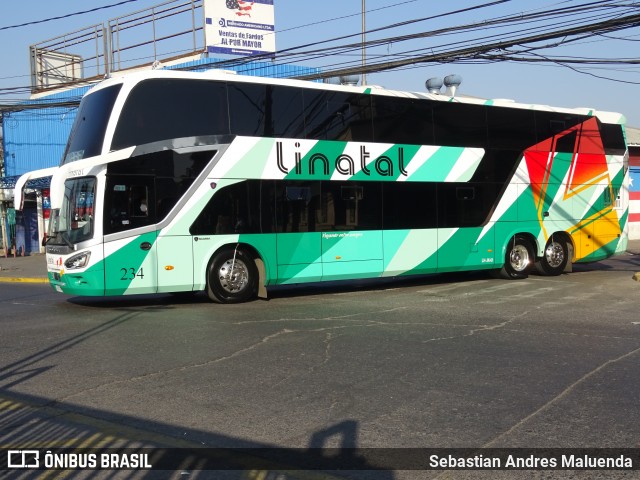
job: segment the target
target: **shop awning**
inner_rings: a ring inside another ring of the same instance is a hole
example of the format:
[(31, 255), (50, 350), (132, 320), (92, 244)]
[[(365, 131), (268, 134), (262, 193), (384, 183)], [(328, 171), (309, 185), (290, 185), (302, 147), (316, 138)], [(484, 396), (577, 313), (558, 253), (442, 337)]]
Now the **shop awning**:
[[(26, 183), (26, 188), (41, 189), (50, 188), (51, 176), (46, 177), (42, 177), (31, 179)], [(8, 177), (0, 177), (0, 189), (13, 190), (20, 176), (10, 176)]]

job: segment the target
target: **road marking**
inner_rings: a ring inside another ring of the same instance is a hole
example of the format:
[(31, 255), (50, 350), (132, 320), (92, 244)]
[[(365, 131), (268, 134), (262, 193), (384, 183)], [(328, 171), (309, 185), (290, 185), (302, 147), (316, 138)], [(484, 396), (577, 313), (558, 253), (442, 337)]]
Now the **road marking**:
[(0, 282), (9, 283), (49, 283), (49, 278), (36, 278), (14, 277), (0, 277)]

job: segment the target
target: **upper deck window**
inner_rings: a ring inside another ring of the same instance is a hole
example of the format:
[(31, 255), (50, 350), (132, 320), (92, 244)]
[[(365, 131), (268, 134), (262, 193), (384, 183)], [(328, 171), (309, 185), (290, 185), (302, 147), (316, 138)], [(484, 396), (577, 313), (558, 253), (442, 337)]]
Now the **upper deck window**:
[(123, 85), (114, 85), (97, 91), (84, 97), (80, 105), (76, 118), (74, 122), (66, 149), (61, 162), (63, 164), (100, 154), (103, 145), (106, 128), (117, 96)]
[(235, 83), (229, 82), (228, 89), (230, 112), (230, 122), (231, 130), (234, 135), (242, 135), (268, 137), (303, 138), (304, 131), (302, 89), (293, 87), (245, 83)]
[(116, 127), (111, 149), (116, 150), (132, 146), (177, 138), (229, 134), (229, 121), (226, 86), (224, 82), (201, 80), (169, 79), (149, 79), (141, 82), (133, 88), (125, 103)]
[(623, 155), (627, 151), (626, 147), (622, 126), (618, 124), (600, 124), (600, 130), (605, 151), (606, 154), (611, 155)]

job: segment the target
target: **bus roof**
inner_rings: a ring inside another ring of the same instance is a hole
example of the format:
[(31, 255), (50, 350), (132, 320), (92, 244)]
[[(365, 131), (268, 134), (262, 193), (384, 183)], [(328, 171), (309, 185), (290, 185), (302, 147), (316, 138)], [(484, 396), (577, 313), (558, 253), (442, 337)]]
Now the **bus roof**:
[(424, 99), (446, 102), (454, 102), (480, 105), (493, 106), (593, 116), (597, 116), (603, 123), (622, 124), (626, 123), (626, 118), (621, 113), (596, 110), (592, 108), (575, 108), (557, 107), (548, 105), (519, 103), (510, 99), (486, 99), (464, 95), (457, 95), (453, 97), (446, 94), (438, 94), (426, 92), (417, 92), (394, 90), (378, 86), (360, 86), (340, 85), (303, 80), (270, 78), (264, 77), (241, 75), (231, 71), (213, 69), (203, 72), (188, 72), (176, 70), (156, 70), (140, 71), (112, 77), (101, 82), (92, 88), (87, 94), (115, 84), (128, 84), (132, 87), (143, 80), (155, 78), (166, 78), (204, 80), (218, 80), (222, 81), (286, 86), (324, 90), (407, 98)]

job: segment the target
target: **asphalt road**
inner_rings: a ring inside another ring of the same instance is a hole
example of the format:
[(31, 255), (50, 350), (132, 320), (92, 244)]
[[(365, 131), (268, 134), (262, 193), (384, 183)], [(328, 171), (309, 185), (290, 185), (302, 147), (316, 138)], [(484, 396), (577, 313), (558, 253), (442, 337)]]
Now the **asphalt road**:
[[(186, 300), (165, 296), (90, 299), (56, 294), (46, 285), (0, 284), (0, 445), (15, 448), (98, 447), (273, 447), (302, 450), (309, 447), (358, 448), (484, 448), (593, 447), (640, 448), (640, 284), (630, 277), (640, 269), (640, 255), (627, 255), (575, 269), (573, 273), (551, 278), (535, 276), (519, 281), (498, 280), (478, 272), (354, 286), (337, 285), (272, 291), (270, 300), (238, 305), (215, 305), (201, 295)], [(385, 471), (369, 478), (637, 478), (638, 472), (579, 472), (570, 471), (481, 472), (441, 471)], [(197, 472), (197, 465), (191, 465), (156, 478), (299, 478), (248, 467), (244, 473), (211, 477)], [(153, 478), (149, 472), (123, 472), (114, 478)], [(94, 478), (86, 472), (66, 472), (64, 478)], [(6, 478), (33, 478), (24, 473), (5, 472)], [(300, 478), (322, 478), (309, 471)]]

